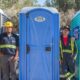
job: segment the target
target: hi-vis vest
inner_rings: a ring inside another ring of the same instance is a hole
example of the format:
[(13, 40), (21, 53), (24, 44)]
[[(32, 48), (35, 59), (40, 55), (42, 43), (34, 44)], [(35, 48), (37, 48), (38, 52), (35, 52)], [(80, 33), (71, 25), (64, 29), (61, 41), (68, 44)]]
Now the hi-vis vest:
[[(70, 43), (71, 49), (67, 49), (63, 48), (61, 39), (60, 42), (60, 52), (61, 58), (63, 58), (63, 54), (66, 53), (68, 53), (69, 55), (69, 53), (73, 55), (74, 53), (74, 40), (70, 39)], [(76, 56), (73, 58), (76, 59)]]
[(9, 36), (5, 33), (4, 33), (0, 35), (0, 51), (5, 54), (15, 55), (16, 49), (18, 45), (18, 38), (15, 34), (11, 34), (11, 36)]

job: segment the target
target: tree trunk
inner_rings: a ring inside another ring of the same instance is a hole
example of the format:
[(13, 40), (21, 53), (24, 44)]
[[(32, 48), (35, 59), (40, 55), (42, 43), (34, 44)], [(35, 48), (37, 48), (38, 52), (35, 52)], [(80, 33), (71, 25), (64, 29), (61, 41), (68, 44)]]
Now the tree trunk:
[(19, 5), (20, 4), (23, 4), (25, 0), (18, 0)]

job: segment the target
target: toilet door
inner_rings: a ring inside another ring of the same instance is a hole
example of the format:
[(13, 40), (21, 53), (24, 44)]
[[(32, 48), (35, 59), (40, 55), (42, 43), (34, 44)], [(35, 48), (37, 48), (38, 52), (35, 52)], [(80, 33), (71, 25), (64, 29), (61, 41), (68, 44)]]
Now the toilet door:
[(52, 20), (52, 14), (46, 11), (42, 10), (37, 10), (33, 11), (29, 12), (31, 13), (26, 14), (27, 19), (27, 23), (26, 28), (27, 26), (26, 35), (27, 40), (26, 47), (26, 52), (27, 58), (26, 56), (27, 64), (26, 66), (27, 70), (27, 80), (52, 80), (52, 57), (53, 59), (52, 54), (55, 54), (51, 52), (53, 51), (52, 50), (53, 44), (54, 35), (52, 35), (52, 27), (55, 27), (51, 24), (53, 24), (51, 20)]

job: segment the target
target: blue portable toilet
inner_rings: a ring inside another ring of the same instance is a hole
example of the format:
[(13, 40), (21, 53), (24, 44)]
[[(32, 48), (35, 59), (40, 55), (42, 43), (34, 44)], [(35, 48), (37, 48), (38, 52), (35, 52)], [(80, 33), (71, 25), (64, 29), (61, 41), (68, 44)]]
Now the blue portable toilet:
[(19, 67), (20, 71), (20, 74), (19, 79), (22, 80), (59, 80), (59, 14), (57, 10), (53, 8), (35, 8), (27, 7), (25, 8), (24, 8), (20, 11), (19, 16), (19, 25), (20, 31), (19, 29), (20, 33), (20, 69)]

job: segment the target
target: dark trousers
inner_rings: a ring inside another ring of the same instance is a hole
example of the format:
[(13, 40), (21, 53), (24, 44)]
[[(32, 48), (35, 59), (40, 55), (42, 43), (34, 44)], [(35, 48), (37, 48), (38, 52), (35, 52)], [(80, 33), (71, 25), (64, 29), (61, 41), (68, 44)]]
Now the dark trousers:
[(73, 74), (75, 71), (75, 64), (74, 60), (72, 56), (72, 54), (68, 53), (63, 53), (63, 58), (62, 63), (61, 67), (62, 65), (62, 71), (64, 75), (66, 73), (69, 72)]

